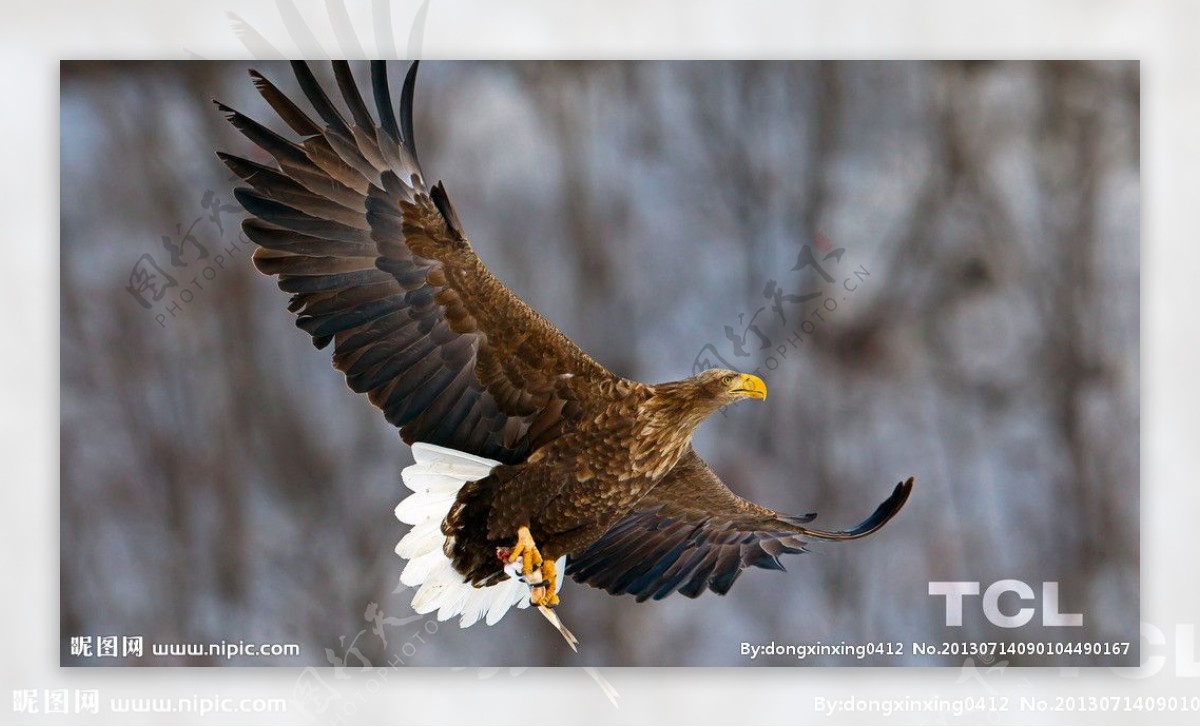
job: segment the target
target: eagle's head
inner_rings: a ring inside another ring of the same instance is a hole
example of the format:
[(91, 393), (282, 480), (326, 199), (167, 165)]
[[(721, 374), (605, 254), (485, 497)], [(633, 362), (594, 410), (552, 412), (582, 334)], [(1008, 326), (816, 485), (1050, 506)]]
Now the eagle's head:
[(723, 369), (709, 369), (694, 377), (699, 392), (720, 406), (724, 406), (746, 398), (764, 400), (767, 395), (767, 389), (763, 380), (757, 376)]
[(653, 428), (679, 432), (686, 439), (691, 437), (691, 432), (711, 414), (743, 399), (765, 399), (767, 392), (765, 383), (758, 376), (721, 369), (709, 369), (687, 379), (652, 386), (653, 395), (644, 405), (644, 418)]
[(690, 444), (694, 430), (714, 412), (743, 399), (766, 399), (766, 384), (758, 376), (720, 369), (710, 369), (683, 380), (650, 386), (652, 395), (639, 406), (638, 419), (640, 427), (636, 437), (636, 448), (648, 454), (635, 453), (635, 459), (641, 462), (642, 474), (655, 478), (660, 477), (676, 462)]

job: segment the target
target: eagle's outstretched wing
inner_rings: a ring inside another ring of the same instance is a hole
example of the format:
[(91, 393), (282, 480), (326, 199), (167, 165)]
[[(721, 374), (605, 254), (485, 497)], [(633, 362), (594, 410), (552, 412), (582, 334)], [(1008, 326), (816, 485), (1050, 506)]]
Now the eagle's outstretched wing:
[(417, 65), (413, 62), (403, 85), (397, 122), (383, 61), (371, 63), (372, 94), (380, 118), (377, 124), (365, 104), (346, 61), (333, 63), (337, 84), (351, 117), (344, 117), (303, 61), (292, 63), (298, 82), (321, 122), (310, 117), (261, 74), (250, 72), (257, 89), (300, 140), (291, 141), (220, 103), (233, 125), (276, 160), (278, 169), (225, 153), (218, 156), (249, 185), (234, 192), (251, 216), (242, 227), (257, 246), (253, 260), (261, 272), (278, 276), (279, 288), (292, 294), (290, 309), (318, 348), (334, 343), (334, 363), (355, 391), (366, 393), (409, 442), (421, 440), (509, 463), (521, 461), (535, 446), (564, 428), (578, 410), (578, 390), (611, 374), (499, 282), (474, 254), (441, 182), (429, 189), (420, 168), (413, 138), (412, 101)]
[(707, 589), (724, 595), (744, 569), (754, 566), (783, 571), (778, 555), (805, 551), (808, 540), (851, 540), (871, 534), (887, 523), (904, 505), (913, 487), (913, 480), (898, 484), (892, 494), (866, 520), (846, 531), (825, 531), (805, 527), (816, 515), (787, 516), (744, 500), (729, 490), (695, 452), (690, 449), (673, 469), (632, 511), (587, 548), (569, 560), (566, 572), (577, 581), (618, 594), (635, 594), (638, 600), (661, 599), (676, 591), (695, 598)]

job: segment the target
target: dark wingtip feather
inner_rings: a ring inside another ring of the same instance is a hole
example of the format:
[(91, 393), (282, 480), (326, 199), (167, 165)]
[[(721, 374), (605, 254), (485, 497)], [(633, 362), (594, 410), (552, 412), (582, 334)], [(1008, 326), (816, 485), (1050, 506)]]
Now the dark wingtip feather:
[(214, 152), (220, 161), (233, 171), (235, 166), (241, 161), (241, 158), (221, 151)]
[(786, 572), (786, 568), (777, 556), (763, 550), (754, 561), (749, 563), (748, 565), (768, 570), (773, 570)]
[(321, 133), (320, 127), (303, 111), (268, 79), (256, 70), (251, 69), (249, 73), (255, 88), (284, 122), (294, 131), (302, 136), (313, 136)]
[(725, 569), (719, 572), (709, 585), (710, 590), (719, 595), (724, 596), (728, 593), (733, 584), (744, 570), (740, 566)]
[[(228, 121), (232, 123), (235, 111), (218, 100), (214, 98), (211, 101), (218, 110), (224, 117)], [(217, 155), (221, 155), (219, 151)]]
[(903, 507), (911, 494), (914, 484), (914, 480), (911, 476), (907, 481), (897, 484), (892, 493), (869, 517), (848, 530), (836, 531), (829, 531), (805, 529), (799, 529), (804, 535), (826, 540), (848, 540), (861, 538), (876, 532), (894, 517)]
[(221, 151), (215, 151), (218, 159), (237, 174), (238, 169), (243, 169), (245, 164), (251, 163), (249, 161), (241, 157)]
[(432, 200), (444, 219), (450, 232), (460, 240), (465, 239), (465, 234), (460, 220), (455, 209), (446, 192), (443, 184), (440, 180), (432, 189), (430, 193)]
[(789, 524), (798, 526), (806, 524), (813, 521), (817, 516), (817, 512), (811, 512), (803, 515), (795, 516), (780, 516), (781, 520)]
[(356, 125), (366, 130), (371, 130), (374, 126), (374, 122), (364, 103), (347, 60), (333, 61), (335, 78), (344, 100), (349, 108)]
[(372, 91), (379, 116), (381, 128), (398, 144), (402, 138), (396, 121), (395, 113), (392, 108), (387, 76), (387, 65), (385, 61), (372, 61), (370, 65), (371, 73)]
[(415, 142), (413, 119), (413, 101), (416, 79), (420, 61), (416, 59), (410, 66), (405, 78), (402, 89), (400, 105), (400, 120), (402, 136), (405, 145), (413, 159), (419, 165), (418, 157)]
[(347, 136), (350, 134), (348, 126), (340, 113), (326, 94), (307, 63), (303, 61), (291, 61), (291, 66), (301, 89), (320, 118), (333, 129)]

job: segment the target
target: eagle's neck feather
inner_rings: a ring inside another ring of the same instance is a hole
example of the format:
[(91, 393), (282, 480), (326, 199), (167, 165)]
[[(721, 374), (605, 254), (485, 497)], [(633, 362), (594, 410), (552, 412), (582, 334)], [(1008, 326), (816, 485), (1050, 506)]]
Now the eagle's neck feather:
[(696, 384), (690, 380), (652, 386), (652, 392), (638, 408), (638, 425), (632, 453), (635, 471), (639, 474), (654, 479), (661, 478), (672, 468), (689, 447), (695, 430), (717, 407), (711, 399), (698, 390)]

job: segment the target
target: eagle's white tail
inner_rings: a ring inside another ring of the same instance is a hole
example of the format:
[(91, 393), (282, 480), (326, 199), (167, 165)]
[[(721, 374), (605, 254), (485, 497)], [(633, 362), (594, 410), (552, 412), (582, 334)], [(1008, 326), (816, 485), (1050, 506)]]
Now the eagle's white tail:
[[(441, 531), (441, 523), (454, 503), (459, 490), (464, 484), (484, 478), (499, 462), (418, 441), (411, 446), (416, 463), (402, 470), (403, 483), (414, 493), (401, 501), (395, 511), (397, 519), (414, 527), (397, 545), (396, 553), (408, 561), (401, 575), (401, 583), (418, 588), (412, 602), (415, 612), (423, 614), (437, 612), (437, 620), (444, 621), (459, 615), (459, 625), (465, 628), (483, 619), (489, 625), (496, 624), (514, 604), (522, 610), (530, 605), (530, 588), (517, 577), (511, 577), (489, 587), (477, 588), (466, 582), (453, 567), (443, 548), (446, 538)], [(542, 612), (566, 637), (569, 633), (553, 613), (547, 609)], [(519, 563), (507, 566), (510, 576), (519, 575)], [(559, 572), (563, 571), (566, 562), (564, 557), (558, 563)]]

